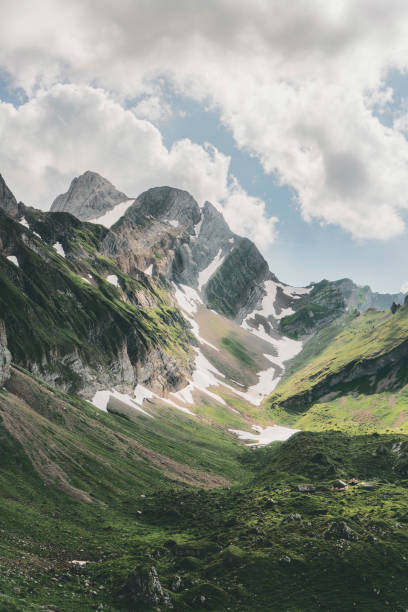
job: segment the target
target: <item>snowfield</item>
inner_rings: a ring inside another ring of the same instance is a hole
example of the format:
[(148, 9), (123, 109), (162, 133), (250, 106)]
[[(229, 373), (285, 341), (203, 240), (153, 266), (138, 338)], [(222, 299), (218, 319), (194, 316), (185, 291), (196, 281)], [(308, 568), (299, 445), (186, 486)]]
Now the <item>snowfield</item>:
[(128, 209), (135, 201), (134, 199), (129, 199), (119, 203), (111, 210), (106, 213), (101, 217), (95, 218), (89, 221), (91, 223), (98, 224), (102, 225), (107, 228), (111, 228), (125, 213)]

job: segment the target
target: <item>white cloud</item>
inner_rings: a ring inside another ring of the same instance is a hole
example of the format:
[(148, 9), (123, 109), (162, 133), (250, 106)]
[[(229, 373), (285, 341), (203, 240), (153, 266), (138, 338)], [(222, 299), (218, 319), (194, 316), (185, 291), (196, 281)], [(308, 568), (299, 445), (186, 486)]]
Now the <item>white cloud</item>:
[(408, 281), (407, 281), (403, 283), (400, 288), (399, 291), (403, 293), (408, 293)]
[(165, 148), (159, 130), (149, 122), (136, 118), (133, 112), (125, 109), (102, 90), (90, 86), (56, 85), (46, 91), (41, 91), (29, 101), (16, 109), (10, 104), (0, 103), (0, 132), (3, 145), (0, 149), (0, 166), (3, 176), (18, 198), (29, 204), (48, 209), (55, 196), (66, 189), (73, 177), (88, 169), (99, 172), (132, 198), (152, 186), (169, 185), (187, 190), (201, 203), (207, 199), (226, 207), (227, 216), (231, 216), (231, 202), (239, 198), (241, 225), (248, 237), (262, 236), (261, 245), (273, 240), (273, 221), (265, 221), (262, 202), (249, 196), (229, 173), (230, 159), (209, 144), (203, 147), (185, 139), (176, 141), (170, 149)]
[(163, 99), (156, 95), (152, 95), (145, 97), (141, 100), (131, 109), (135, 116), (142, 119), (146, 119), (152, 121), (160, 121), (171, 118), (172, 113), (172, 109)]
[[(392, 90), (383, 86), (388, 69), (407, 70), (408, 6), (405, 0), (345, 0), (338, 2), (299, 0), (284, 3), (279, 0), (211, 0), (200, 5), (184, 0), (143, 0), (114, 3), (107, 0), (73, 0), (68, 4), (58, 0), (21, 0), (2, 9), (0, 62), (30, 95), (40, 85), (46, 90), (59, 81), (99, 85), (119, 101), (147, 95), (138, 112), (155, 121), (167, 110), (157, 99), (157, 77), (165, 77), (181, 92), (219, 111), (223, 122), (231, 132), (238, 146), (259, 158), (266, 172), (276, 173), (281, 182), (295, 189), (303, 218), (338, 224), (358, 238), (389, 239), (405, 231), (401, 213), (408, 208), (406, 181), (408, 174), (408, 150), (403, 117), (390, 128), (381, 124), (373, 112), (376, 106), (384, 109), (392, 99)], [(257, 219), (262, 206), (253, 208), (254, 201), (246, 197), (244, 206), (236, 193), (226, 196), (225, 162), (218, 152), (197, 148), (186, 140), (165, 153), (148, 128), (137, 127), (147, 144), (146, 155), (158, 154), (160, 172), (187, 185), (197, 179), (200, 195), (204, 180), (209, 190), (205, 199), (224, 199), (245, 211), (251, 205)], [(94, 147), (92, 130), (83, 124), (91, 145), (78, 152), (79, 160), (95, 159), (108, 177), (128, 175), (114, 153), (125, 157), (135, 128), (126, 133), (130, 120), (122, 114), (116, 122), (110, 114), (107, 126), (124, 140), (118, 143), (108, 137), (106, 144), (113, 147), (112, 155), (100, 150), (100, 139)], [(51, 138), (58, 153), (48, 152), (43, 146), (38, 156), (43, 175), (50, 155), (49, 179), (56, 184), (71, 171), (62, 165), (72, 153), (62, 152)], [(134, 181), (142, 182), (141, 172), (151, 181), (152, 169), (148, 161), (137, 158)], [(69, 105), (60, 110), (61, 121), (74, 122), (78, 139), (81, 143), (79, 120), (70, 117)], [(27, 152), (28, 142), (21, 159), (14, 160), (22, 169), (35, 158)], [(203, 164), (205, 179), (201, 180), (190, 162), (197, 157)], [(3, 112), (2, 124), (15, 119)], [(97, 118), (108, 109), (97, 107)], [(91, 126), (97, 121), (84, 113)], [(188, 178), (183, 163), (190, 167)], [(72, 142), (66, 134), (68, 150)]]

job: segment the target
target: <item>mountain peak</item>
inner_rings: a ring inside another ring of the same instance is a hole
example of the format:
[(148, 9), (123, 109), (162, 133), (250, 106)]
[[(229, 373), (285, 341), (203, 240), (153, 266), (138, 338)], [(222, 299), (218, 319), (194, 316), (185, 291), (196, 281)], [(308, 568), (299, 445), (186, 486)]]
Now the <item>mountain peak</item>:
[(8, 187), (1, 174), (0, 175), (0, 208), (4, 210), (7, 214), (13, 217), (18, 216), (18, 206), (17, 201), (10, 189)]
[(51, 205), (51, 212), (68, 212), (74, 215), (81, 220), (88, 220), (97, 218), (113, 208), (118, 203), (128, 199), (124, 193), (119, 191), (106, 179), (97, 173), (89, 170), (77, 177), (73, 179), (67, 192), (58, 196)]
[(196, 201), (187, 191), (172, 187), (166, 186), (161, 186), (152, 188), (139, 195), (134, 204), (126, 215), (131, 216), (133, 214), (150, 216), (158, 220), (174, 221), (184, 225), (193, 225), (199, 222), (200, 218), (200, 210)]

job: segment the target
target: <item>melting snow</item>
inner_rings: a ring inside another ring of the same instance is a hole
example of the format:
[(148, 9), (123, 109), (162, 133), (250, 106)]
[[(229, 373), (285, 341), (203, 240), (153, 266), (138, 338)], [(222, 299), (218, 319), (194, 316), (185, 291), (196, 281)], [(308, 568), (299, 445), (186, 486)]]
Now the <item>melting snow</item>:
[(115, 275), (108, 275), (106, 279), (109, 283), (117, 287), (119, 287), (119, 281), (117, 276)]
[(168, 220), (167, 222), (172, 226), (176, 228), (179, 227), (180, 224), (178, 220)]
[(56, 242), (53, 246), (53, 247), (59, 255), (65, 258), (65, 252), (60, 242)]
[(91, 284), (89, 279), (85, 277), (81, 277), (82, 280), (90, 284)]
[(195, 414), (186, 408), (180, 406), (171, 400), (166, 398), (161, 397), (147, 388), (140, 384), (138, 384), (134, 390), (135, 398), (138, 404), (142, 406), (145, 399), (150, 399), (154, 398), (159, 400), (161, 402), (165, 402), (171, 405), (181, 411), (191, 415), (196, 416)]
[(147, 275), (152, 276), (153, 270), (153, 264), (150, 264), (147, 269), (143, 272)]
[(253, 433), (240, 430), (228, 429), (237, 435), (240, 440), (255, 440), (255, 442), (247, 443), (247, 446), (264, 446), (275, 441), (285, 441), (300, 430), (276, 425), (264, 428), (255, 425), (251, 427), (258, 433)]
[(24, 216), (21, 221), (19, 221), (20, 224), (29, 229), (30, 229), (30, 227), (26, 219), (25, 218)]
[(88, 563), (91, 563), (88, 561), (77, 560), (73, 560), (69, 562), (71, 563), (71, 564), (80, 566), (84, 566)]
[(225, 258), (221, 256), (222, 250), (220, 249), (213, 261), (203, 270), (199, 274), (198, 278), (198, 282), (199, 290), (204, 286), (222, 264)]
[(203, 303), (198, 293), (193, 288), (183, 285), (178, 286), (174, 284), (175, 290), (175, 296), (180, 308), (182, 309), (185, 317), (191, 325), (194, 334), (199, 342), (206, 344), (218, 352), (220, 350), (208, 341), (201, 337), (200, 333), (200, 329), (198, 324), (193, 317), (197, 314), (197, 306)]
[(310, 293), (313, 288), (313, 286), (307, 288), (301, 287), (294, 287), (281, 284), (279, 284), (285, 294), (295, 298), (298, 298), (305, 294), (306, 294)]
[(175, 291), (175, 297), (181, 309), (190, 316), (194, 316), (197, 312), (197, 305), (203, 304), (202, 300), (197, 291), (190, 287), (186, 285), (174, 285)]
[(92, 404), (101, 410), (107, 412), (107, 408), (111, 397), (115, 398), (127, 405), (131, 407), (149, 417), (154, 418), (153, 416), (144, 410), (137, 404), (136, 399), (132, 399), (129, 395), (120, 393), (115, 390), (104, 390), (96, 392), (92, 400)]
[(134, 203), (135, 199), (128, 199), (130, 200), (125, 200), (116, 205), (115, 207), (100, 217), (91, 220), (88, 222), (102, 225), (108, 228), (111, 228), (125, 213), (130, 206)]
[(7, 256), (7, 259), (11, 262), (16, 266), (19, 267), (19, 265), (18, 260), (16, 256)]
[(219, 396), (207, 389), (211, 386), (218, 386), (221, 382), (219, 377), (224, 378), (226, 377), (214, 367), (206, 358), (199, 349), (195, 349), (196, 354), (195, 369), (191, 380), (185, 388), (172, 394), (175, 397), (187, 403), (194, 404), (193, 393), (196, 390), (200, 391), (208, 395), (214, 399), (219, 403), (226, 405), (226, 402)]

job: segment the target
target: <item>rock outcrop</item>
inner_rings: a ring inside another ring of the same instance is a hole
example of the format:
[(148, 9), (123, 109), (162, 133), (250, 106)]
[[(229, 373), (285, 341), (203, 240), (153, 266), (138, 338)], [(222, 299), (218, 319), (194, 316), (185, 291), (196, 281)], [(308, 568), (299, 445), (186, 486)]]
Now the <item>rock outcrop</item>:
[(9, 215), (13, 217), (18, 216), (18, 204), (16, 199), (8, 187), (4, 180), (0, 174), (0, 207)]
[(10, 373), (11, 355), (7, 347), (7, 342), (6, 329), (3, 321), (0, 319), (0, 387), (2, 387), (7, 381), (9, 377)]
[(96, 219), (111, 209), (116, 205), (121, 202), (128, 199), (126, 195), (118, 190), (106, 179), (94, 172), (87, 171), (80, 176), (73, 179), (67, 192), (58, 196), (51, 205), (51, 212), (69, 212), (81, 220), (87, 220)]

